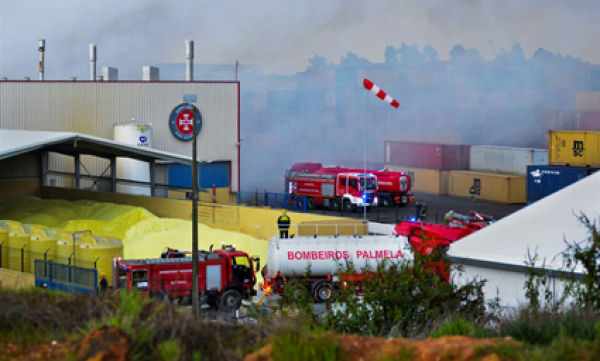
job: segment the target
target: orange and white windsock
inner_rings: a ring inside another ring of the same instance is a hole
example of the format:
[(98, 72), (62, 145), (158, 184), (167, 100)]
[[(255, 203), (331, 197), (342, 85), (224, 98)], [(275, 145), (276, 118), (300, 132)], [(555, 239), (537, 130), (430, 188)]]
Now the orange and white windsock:
[(399, 107), (399, 103), (382, 90), (372, 82), (368, 79), (364, 79), (363, 86), (378, 97), (383, 100), (387, 103), (392, 105), (393, 107), (397, 108)]

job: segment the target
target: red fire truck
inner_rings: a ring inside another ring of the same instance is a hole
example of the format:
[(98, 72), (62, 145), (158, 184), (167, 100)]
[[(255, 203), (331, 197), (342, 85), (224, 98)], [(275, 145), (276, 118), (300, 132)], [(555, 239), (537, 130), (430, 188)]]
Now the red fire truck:
[[(338, 173), (337, 175), (317, 174), (310, 174), (300, 175), (290, 178), (290, 193), (298, 196), (306, 196), (307, 208), (312, 210), (318, 206), (328, 207), (330, 210), (337, 211), (342, 209), (346, 212), (351, 212), (355, 211), (360, 207), (367, 207), (368, 211), (378, 203), (377, 194), (377, 181), (376, 177), (370, 174), (350, 173)], [(299, 197), (295, 199), (299, 207), (303, 207), (304, 197)]]
[[(414, 201), (414, 195), (410, 193), (411, 187), (411, 177), (403, 172), (390, 171), (386, 169), (380, 171), (370, 170), (366, 172), (375, 176), (378, 182), (378, 194), (379, 204), (385, 206), (404, 206)], [(295, 163), (291, 169), (286, 171), (286, 189), (289, 189), (289, 178), (298, 175), (303, 176), (307, 174), (323, 174), (334, 175), (351, 172), (358, 173), (364, 173), (364, 170), (356, 168), (349, 168), (342, 166), (327, 166), (323, 167), (321, 163)]]
[[(242, 299), (248, 299), (257, 294), (254, 288), (256, 281), (255, 273), (260, 267), (260, 261), (259, 257), (251, 258), (245, 252), (237, 251), (234, 246), (223, 245), (221, 250), (199, 251), (198, 273), (199, 292), (203, 297), (202, 302), (226, 311), (231, 311), (239, 309)], [(161, 298), (167, 301), (177, 300), (179, 304), (190, 304), (192, 291), (192, 257), (165, 257), (154, 259), (124, 260), (120, 259), (114, 259), (113, 283), (119, 289), (136, 290), (144, 295)]]

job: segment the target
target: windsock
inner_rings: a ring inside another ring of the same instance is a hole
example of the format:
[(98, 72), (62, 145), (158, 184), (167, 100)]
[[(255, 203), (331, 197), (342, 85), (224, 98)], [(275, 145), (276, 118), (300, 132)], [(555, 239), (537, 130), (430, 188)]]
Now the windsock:
[(399, 103), (388, 95), (371, 81), (367, 79), (364, 79), (363, 86), (378, 97), (383, 100), (387, 103), (392, 105), (393, 107), (397, 108), (399, 107)]

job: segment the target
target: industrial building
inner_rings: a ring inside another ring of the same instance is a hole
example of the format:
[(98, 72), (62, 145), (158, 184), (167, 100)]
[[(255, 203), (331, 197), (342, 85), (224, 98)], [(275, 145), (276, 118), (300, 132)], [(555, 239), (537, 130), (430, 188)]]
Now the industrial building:
[[(2, 78), (0, 82), (0, 129), (72, 132), (190, 157), (192, 153), (192, 104), (198, 111), (195, 117), (202, 119), (198, 123), (198, 147), (197, 156), (200, 162), (200, 186), (204, 188), (229, 188), (231, 193), (238, 193), (240, 186), (240, 84), (236, 81), (193, 81), (193, 42), (187, 41), (187, 81), (160, 81), (158, 68), (143, 67), (143, 81), (118, 81), (118, 69), (104, 68), (103, 76), (96, 76), (95, 61), (95, 46), (90, 45), (90, 80), (43, 81), (43, 55), (40, 59), (40, 80), (21, 79), (17, 80)], [(109, 159), (89, 154), (76, 156), (54, 150), (48, 154), (48, 171), (43, 183), (51, 186), (72, 187), (102, 191), (114, 191), (151, 196), (149, 184), (150, 163), (137, 160), (118, 158), (114, 167)], [(159, 160), (154, 165), (154, 183), (171, 185), (175, 188), (191, 188), (191, 170), (189, 165)], [(117, 179), (132, 180), (131, 184), (121, 183), (115, 191), (112, 181), (115, 169)], [(151, 193), (157, 196), (168, 196), (169, 188), (160, 188)], [(76, 183), (74, 174), (81, 174)], [(15, 179), (24, 175), (11, 174)]]

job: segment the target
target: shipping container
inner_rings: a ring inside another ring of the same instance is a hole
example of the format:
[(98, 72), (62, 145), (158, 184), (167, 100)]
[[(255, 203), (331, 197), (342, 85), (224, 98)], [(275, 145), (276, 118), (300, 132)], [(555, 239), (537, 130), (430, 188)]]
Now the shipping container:
[(402, 165), (411, 167), (442, 170), (457, 169), (469, 169), (469, 145), (449, 144), (420, 142), (398, 141), (385, 141), (385, 164)]
[(449, 181), (448, 192), (449, 196), (469, 197), (469, 189), (474, 186), (476, 194), (476, 199), (480, 199), (504, 203), (515, 204), (526, 203), (526, 176), (506, 175), (468, 171), (449, 171)]
[(551, 110), (544, 110), (542, 123), (545, 130), (574, 130), (575, 113), (573, 110), (563, 109), (553, 109)]
[(386, 164), (384, 167), (394, 171), (399, 171), (404, 172), (411, 177), (411, 189), (415, 192), (419, 192), (440, 195), (448, 195), (448, 171), (432, 169), (426, 169), (403, 166), (393, 165)]
[(580, 92), (576, 93), (575, 98), (575, 110), (578, 112), (600, 112), (600, 91), (588, 91), (584, 92)]
[(531, 165), (527, 167), (527, 201), (536, 201), (545, 197), (582, 179), (598, 171), (600, 168), (577, 167), (554, 165)]
[(495, 173), (506, 173), (526, 176), (527, 172), (527, 166), (534, 164), (548, 164), (548, 150), (544, 149), (526, 148), (519, 148), (481, 145), (472, 145), (470, 149), (470, 170)]
[[(432, 142), (439, 142), (458, 143), (462, 143), (462, 133), (457, 131), (434, 131), (412, 132), (403, 132), (395, 134), (394, 138), (398, 140), (405, 141)], [(389, 132), (387, 136), (389, 139)]]
[[(230, 186), (230, 169), (231, 167), (229, 162), (215, 162), (213, 163), (198, 165), (198, 177), (200, 182), (199, 185), (201, 189), (211, 188), (214, 184), (218, 188)], [(191, 166), (176, 164), (172, 164), (168, 166), (168, 184), (172, 186), (188, 188), (191, 188), (192, 171)]]
[(570, 131), (549, 131), (549, 164), (561, 164), (585, 166), (600, 166), (600, 132)]
[(594, 113), (577, 113), (575, 123), (575, 130), (582, 131), (600, 131), (600, 112), (596, 112)]

